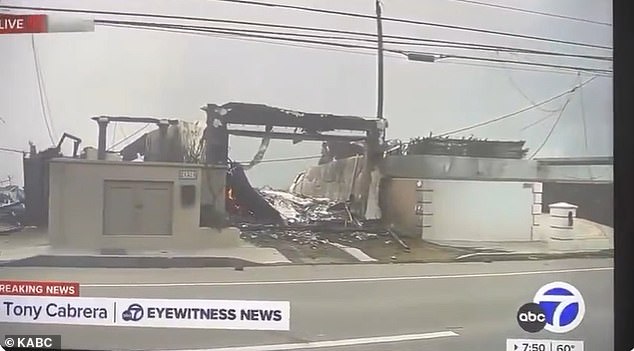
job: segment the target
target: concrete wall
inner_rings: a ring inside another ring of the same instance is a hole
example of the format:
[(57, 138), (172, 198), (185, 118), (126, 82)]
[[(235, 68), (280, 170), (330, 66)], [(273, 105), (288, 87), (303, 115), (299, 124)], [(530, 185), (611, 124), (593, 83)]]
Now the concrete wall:
[(613, 183), (613, 167), (609, 165), (559, 165), (545, 164), (536, 160), (514, 159), (479, 158), (455, 156), (427, 155), (409, 155), (407, 156), (389, 156), (383, 162), (381, 168), (385, 176), (397, 178), (476, 180), (527, 181), (562, 181), (596, 183)]
[(390, 156), (385, 159), (381, 168), (384, 174), (389, 177), (398, 178), (433, 179), (494, 180), (521, 181), (537, 178), (537, 161), (509, 159), (481, 158), (450, 156), (426, 155), (410, 155), (406, 156)]
[[(68, 159), (53, 159), (50, 164), (49, 231), (51, 245), (55, 248), (101, 249), (106, 248), (137, 249), (183, 249), (187, 248), (198, 249), (237, 245), (239, 238), (239, 232), (232, 228), (220, 231), (199, 227), (201, 195), (201, 172), (204, 168), (199, 165), (143, 162), (95, 161)], [(138, 181), (160, 181), (173, 183), (172, 226), (172, 234), (163, 236), (149, 235), (103, 235), (104, 191), (105, 180)], [(185, 206), (181, 205), (180, 185), (194, 185), (196, 189), (196, 198), (193, 205)], [(198, 171), (198, 178), (191, 180), (179, 180), (179, 171), (185, 169)], [(224, 184), (225, 169), (212, 169), (207, 169), (216, 182)]]
[(540, 189), (532, 183), (515, 182), (458, 181), (452, 180), (420, 180), (405, 178), (384, 179), (381, 191), (381, 203), (386, 223), (394, 225), (401, 234), (433, 241), (532, 241), (532, 232), (535, 214), (540, 213), (540, 208), (535, 209), (534, 205), (541, 203), (541, 194), (534, 194)]
[(534, 198), (532, 184), (521, 182), (494, 182), (472, 181), (432, 180), (423, 180), (423, 189), (431, 191), (430, 203), (425, 205), (423, 211), (424, 217), (422, 233), (422, 238), (426, 240), (441, 241), (455, 241), (459, 240), (478, 241), (532, 241), (533, 211)]

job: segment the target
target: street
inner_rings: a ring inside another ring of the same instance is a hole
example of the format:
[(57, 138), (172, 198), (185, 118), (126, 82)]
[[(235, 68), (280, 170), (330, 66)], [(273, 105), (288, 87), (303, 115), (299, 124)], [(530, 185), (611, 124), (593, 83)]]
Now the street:
[[(585, 350), (613, 350), (613, 273), (611, 259), (584, 259), (578, 260), (527, 261), (483, 263), (286, 266), (249, 268), (241, 272), (226, 268), (200, 269), (69, 269), (5, 268), (0, 275), (0, 279), (77, 281), (81, 283), (81, 296), (100, 297), (282, 300), (291, 302), (291, 327), (289, 332), (147, 328), (134, 328), (78, 326), (6, 324), (1, 327), (5, 334), (62, 334), (62, 346), (73, 349), (133, 349), (137, 350), (208, 349), (244, 350), (246, 346), (255, 346), (246, 350), (306, 349), (355, 350), (504, 350), (506, 338), (585, 340)], [(577, 287), (583, 295), (586, 305), (585, 318), (579, 327), (567, 334), (555, 334), (545, 331), (532, 334), (523, 331), (515, 321), (518, 307), (529, 301), (541, 286), (552, 281), (566, 281)]]

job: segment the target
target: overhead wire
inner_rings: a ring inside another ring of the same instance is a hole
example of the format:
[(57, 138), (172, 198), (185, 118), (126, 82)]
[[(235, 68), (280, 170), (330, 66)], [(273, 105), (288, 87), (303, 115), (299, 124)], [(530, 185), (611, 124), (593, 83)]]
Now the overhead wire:
[[(536, 104), (534, 100), (529, 97), (516, 83), (511, 74), (508, 70), (505, 70), (505, 73), (511, 86), (526, 100), (532, 104)], [(537, 109), (544, 112), (554, 113), (559, 111), (559, 109), (551, 110), (553, 109), (547, 109), (541, 106), (538, 106)], [(498, 54), (497, 52), (498, 56), (499, 58), (499, 52)], [(502, 66), (507, 66), (503, 64)]]
[[(534, 100), (529, 97), (517, 84), (511, 76), (507, 74), (507, 77), (510, 84), (524, 99), (532, 104), (536, 104)], [(561, 108), (555, 109), (548, 109), (538, 105), (537, 109), (544, 112), (554, 113), (558, 112)]]
[(544, 16), (575, 21), (593, 24), (608, 26), (612, 27), (612, 24), (610, 23), (598, 21), (582, 18), (552, 13), (532, 10), (509, 6), (504, 5), (494, 4), (484, 2), (472, 0), (451, 0), (453, 1), (482, 6), (488, 7), (508, 10), (531, 14)]
[(43, 83), (41, 77), (41, 71), (35, 43), (34, 35), (32, 33), (31, 38), (31, 42), (34, 62), (35, 66), (37, 82), (38, 86), (38, 92), (40, 103), (41, 111), (51, 144), (56, 144), (53, 136), (52, 127), (49, 123), (46, 111), (46, 105), (45, 93), (43, 89)]
[[(529, 54), (566, 57), (610, 61), (614, 59), (610, 56), (602, 56), (539, 50), (504, 46), (500, 46), (453, 41), (428, 39), (403, 36), (384, 35), (383, 42), (387, 44), (430, 47), (437, 47), (457, 49), (464, 49), (497, 52), (503, 51), (508, 52), (517, 52)], [(270, 31), (250, 29), (218, 27), (202, 26), (164, 23), (133, 21), (125, 21), (96, 19), (95, 23), (99, 25), (115, 24), (137, 26), (180, 29), (205, 31), (208, 30), (219, 30), (243, 33), (261, 34), (326, 39), (346, 40), (376, 43), (377, 35), (372, 33), (349, 31), (334, 31), (338, 34), (345, 34), (354, 36), (339, 36), (288, 32)], [(322, 31), (329, 33), (331, 29), (317, 29)]]
[[(262, 160), (258, 163), (267, 163), (284, 162), (295, 161), (304, 160), (317, 159), (322, 157), (322, 155), (313, 155), (311, 156), (294, 157), (290, 158), (268, 159)], [(245, 164), (246, 164), (252, 161), (242, 161), (244, 162), (239, 161), (238, 163)]]
[(549, 139), (552, 135), (560, 120), (567, 106), (570, 102), (572, 97), (568, 97), (568, 98), (562, 107), (562, 108), (557, 118), (554, 122), (551, 128), (543, 141), (540, 145), (535, 151), (529, 158), (529, 159), (533, 159), (542, 149), (547, 143)]
[(144, 30), (162, 32), (181, 34), (187, 34), (205, 36), (209, 36), (217, 38), (227, 39), (251, 42), (263, 43), (273, 45), (301, 48), (332, 51), (335, 52), (341, 52), (371, 56), (375, 56), (375, 53), (351, 50), (340, 48), (334, 48), (312, 45), (287, 43), (281, 42), (274, 42), (253, 38), (237, 37), (229, 35), (199, 32), (195, 32), (183, 30), (160, 28), (144, 28), (136, 26), (109, 24), (103, 24), (104, 26), (116, 28), (126, 28), (140, 30)]
[(139, 134), (140, 133), (152, 124), (153, 123), (147, 123), (142, 127), (138, 129), (134, 132), (121, 140), (117, 142), (113, 145), (108, 148), (108, 151), (110, 151), (116, 147), (124, 143), (133, 137)]
[[(463, 62), (457, 62), (443, 61), (441, 60), (436, 62), (438, 64), (446, 64), (467, 66), (476, 67), (488, 68), (495, 69), (508, 70), (529, 72), (533, 72), (552, 73), (561, 74), (576, 75), (578, 72), (570, 70), (546, 69), (533, 68), (519, 67), (509, 67), (501, 65), (490, 64), (486, 64)], [(594, 73), (592, 74), (598, 77), (611, 77), (611, 73)]]
[(4, 147), (0, 147), (0, 151), (9, 152), (24, 154), (28, 153), (29, 152), (21, 150), (10, 148)]
[(550, 113), (546, 116), (539, 119), (521, 128), (520, 127), (520, 131), (523, 131), (537, 125), (554, 116), (555, 116), (556, 113), (561, 112), (561, 109), (560, 109)]
[[(341, 52), (369, 56), (376, 56), (375, 52), (358, 51), (353, 49), (349, 49), (303, 44), (296, 44), (284, 42), (276, 42), (255, 38), (237, 37), (227, 34), (219, 34), (164, 28), (145, 28), (136, 26), (119, 24), (101, 24), (104, 26), (116, 28), (124, 28), (181, 34), (185, 34), (207, 36), (218, 38), (269, 44), (272, 45), (320, 50), (335, 52)], [(554, 69), (546, 69), (519, 67), (505, 67), (500, 65), (463, 62), (452, 62), (439, 60), (437, 64), (445, 64), (466, 66), (508, 70), (528, 72), (554, 73), (557, 74), (577, 74), (577, 71)], [(385, 56), (389, 58), (402, 58), (401, 54), (392, 53), (388, 52)], [(610, 74), (594, 73), (593, 74), (600, 77), (610, 77)]]
[[(224, 19), (219, 19), (199, 17), (156, 14), (132, 12), (126, 12), (95, 10), (42, 7), (14, 6), (7, 5), (0, 5), (1, 8), (42, 11), (62, 12), (119, 16), (127, 16), (151, 18), (183, 20), (190, 21), (198, 21), (229, 24), (254, 26), (292, 30), (335, 33), (370, 37), (376, 38), (378, 34), (364, 32), (314, 27), (278, 24), (256, 22)], [(509, 46), (491, 45), (456, 41), (420, 38), (403, 36), (387, 35), (382, 36), (386, 39), (400, 39), (424, 42), (461, 45), (500, 50), (515, 51), (526, 53), (575, 57), (607, 60), (611, 60), (611, 57), (606, 57), (591, 55), (583, 55), (531, 49)]]
[(595, 76), (570, 89), (567, 90), (554, 96), (532, 105), (513, 112), (508, 114), (503, 115), (489, 120), (477, 123), (473, 125), (442, 133), (435, 136), (442, 137), (461, 132), (474, 129), (506, 119), (520, 114), (524, 112), (528, 111), (564, 96), (573, 93), (578, 89), (586, 85), (598, 77)]
[[(370, 50), (375, 50), (375, 46), (364, 46), (364, 45), (306, 39), (291, 38), (285, 37), (237, 32), (230, 29), (219, 30), (213, 29), (201, 29), (198, 27), (191, 28), (188, 26), (169, 24), (152, 23), (148, 26), (151, 28), (159, 28), (178, 29), (187, 32), (187, 31), (209, 33), (223, 34), (254, 38), (285, 41), (289, 42), (315, 44), (347, 48), (354, 48)], [(612, 73), (609, 70), (591, 67), (560, 65), (522, 61), (507, 60), (463, 55), (446, 54), (442, 54), (440, 58), (471, 60), (534, 66), (552, 68), (575, 70), (576, 71), (580, 70), (595, 73)], [(106, 25), (118, 25), (136, 26), (131, 22), (118, 23), (121, 21), (102, 21), (100, 20), (96, 22)], [(393, 48), (384, 48), (384, 51), (406, 55), (411, 52)], [(135, 25), (145, 29), (148, 25), (144, 23), (140, 23)]]
[[(585, 151), (588, 152), (588, 143), (587, 126), (585, 110), (583, 96), (583, 89), (579, 89), (579, 97), (581, 112), (581, 116), (583, 128), (584, 141)], [(580, 80), (581, 79), (580, 75), (578, 75), (578, 79)]]
[[(382, 21), (428, 26), (488, 34), (534, 40), (548, 42), (571, 45), (605, 49), (613, 49), (610, 47), (596, 44), (576, 42), (552, 38), (528, 35), (470, 27), (431, 22), (406, 19), (389, 17), (382, 17)], [(368, 19), (376, 20), (376, 16), (357, 13), (323, 9), (309, 7), (284, 4), (270, 3), (248, 0), (213, 0), (215, 1), (245, 4), (250, 5), (281, 8), (320, 13)]]

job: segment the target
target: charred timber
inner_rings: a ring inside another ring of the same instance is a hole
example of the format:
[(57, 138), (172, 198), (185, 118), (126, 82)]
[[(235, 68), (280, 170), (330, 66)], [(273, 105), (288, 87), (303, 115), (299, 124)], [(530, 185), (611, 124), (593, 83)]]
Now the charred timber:
[(247, 130), (242, 130), (228, 129), (227, 133), (231, 135), (262, 138), (268, 136), (273, 139), (295, 140), (316, 141), (323, 141), (321, 140), (331, 141), (348, 142), (366, 140), (365, 136), (330, 135), (317, 133), (313, 134), (286, 133), (276, 132), (255, 131)]
[(366, 131), (377, 127), (378, 120), (374, 119), (365, 119), (360, 117), (315, 113), (308, 113), (282, 109), (265, 105), (258, 104), (238, 103), (232, 102), (221, 106), (210, 104), (206, 109), (209, 114), (209, 107), (218, 111), (218, 117), (222, 122), (231, 124), (254, 125), (269, 125), (282, 127), (301, 128), (308, 132), (318, 132), (338, 130), (349, 130)]

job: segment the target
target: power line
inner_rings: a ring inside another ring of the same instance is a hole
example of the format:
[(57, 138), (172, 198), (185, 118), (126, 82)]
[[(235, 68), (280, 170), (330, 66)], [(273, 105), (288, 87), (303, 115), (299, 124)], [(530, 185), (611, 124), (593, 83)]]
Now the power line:
[(151, 123), (150, 123), (145, 124), (145, 125), (126, 137), (116, 143), (109, 148), (108, 151), (109, 151), (125, 142), (133, 137), (137, 135), (151, 125)]
[[(507, 77), (512, 87), (525, 99), (532, 104), (535, 105), (536, 103), (521, 89), (518, 86), (511, 76), (507, 74)], [(561, 109), (556, 109), (554, 110), (550, 109), (546, 109), (540, 106), (536, 108), (544, 112), (554, 113), (559, 111)]]
[[(514, 112), (482, 122), (466, 127), (461, 128), (447, 132), (437, 135), (437, 137), (442, 137), (461, 132), (474, 129), (512, 117), (545, 104), (556, 99), (566, 95), (574, 92), (578, 89), (589, 83), (597, 77), (595, 76), (576, 86), (564, 92), (542, 101), (536, 104), (526, 107)], [(563, 106), (562, 109), (563, 112)]]
[[(441, 60), (436, 63), (441, 64), (447, 64), (468, 66), (477, 67), (496, 69), (509, 70), (529, 72), (555, 73), (560, 74), (572, 74), (576, 75), (577, 72), (566, 70), (545, 69), (531, 68), (513, 67), (509, 67), (501, 65), (487, 64), (470, 63), (464, 62), (446, 62)], [(598, 77), (611, 77), (611, 74), (606, 74), (594, 73), (592, 74)]]
[[(473, 32), (503, 36), (534, 40), (579, 46), (606, 49), (612, 49), (611, 47), (594, 44), (569, 41), (565, 40), (535, 36), (491, 30), (438, 23), (387, 17), (382, 17), (382, 20), (386, 21), (436, 27)], [(361, 18), (376, 20), (376, 16), (368, 15), (364, 14), (322, 9), (284, 4), (274, 4), (248, 0), (214, 0), (216, 1), (236, 3), (259, 6), (274, 7), (305, 11)]]
[(586, 71), (595, 73), (612, 73), (612, 71), (605, 69), (576, 66), (560, 65), (544, 63), (539, 63), (524, 61), (517, 61), (511, 60), (490, 58), (469, 56), (459, 55), (441, 55), (441, 58), (452, 58), (470, 60), (492, 62), (501, 63), (520, 64), (524, 65), (545, 67), (565, 69), (581, 71)]
[(568, 98), (562, 107), (562, 108), (557, 118), (553, 124), (546, 137), (542, 143), (536, 150), (529, 158), (529, 159), (533, 159), (541, 150), (546, 144), (554, 131), (554, 130), (558, 124), (562, 116), (565, 109), (571, 100), (570, 96)]
[(11, 148), (1, 147), (0, 146), (0, 151), (9, 152), (24, 154), (25, 154), (28, 152), (21, 150)]
[(559, 111), (555, 111), (551, 113), (550, 113), (546, 116), (521, 128), (520, 131), (523, 131), (536, 125), (539, 124), (555, 115), (555, 113), (560, 112), (561, 112), (561, 109), (557, 110)]
[[(375, 46), (366, 46), (355, 44), (351, 44), (334, 42), (273, 36), (269, 35), (252, 34), (240, 32), (236, 32), (230, 29), (223, 30), (191, 28), (187, 26), (171, 24), (152, 23), (148, 24), (150, 28), (160, 28), (179, 29), (185, 31), (201, 32), (208, 33), (225, 34), (255, 38), (293, 42), (316, 44), (347, 48), (354, 48), (371, 50), (375, 50)], [(556, 65), (551, 64), (522, 61), (505, 60), (472, 56), (458, 55), (448, 55), (442, 54), (441, 58), (449, 58), (480, 61), (497, 62), (553, 68), (568, 69), (578, 71), (586, 71), (594, 73), (611, 73), (611, 71), (597, 68), (593, 68), (578, 66)], [(409, 53), (398, 49), (390, 48), (385, 48), (384, 51), (406, 55)], [(119, 21), (103, 21), (99, 20), (99, 22), (107, 22), (103, 25), (110, 25), (119, 23)], [(135, 26), (142, 28), (146, 28), (147, 24), (141, 23)], [(129, 22), (125, 22), (128, 26), (133, 25)], [(121, 23), (119, 26), (123, 26)]]
[[(487, 51), (496, 52), (502, 51), (507, 52), (516, 52), (529, 54), (568, 57), (608, 61), (612, 61), (613, 57), (578, 54), (510, 47), (441, 40), (436, 40), (402, 36), (392, 36), (384, 35), (385, 38), (384, 43), (388, 44), (414, 46), (433, 47)], [(135, 26), (141, 26), (165, 28), (169, 27), (173, 28), (191, 30), (223, 30), (244, 33), (264, 34), (297, 37), (356, 41), (364, 42), (375, 43), (378, 35), (364, 32), (352, 32), (344, 31), (346, 34), (355, 36), (340, 36), (312, 34), (272, 31), (218, 27), (200, 26), (150, 22), (130, 21), (124, 21), (106, 20), (96, 19), (95, 24), (117, 24)], [(319, 29), (329, 33), (328, 29)]]
[[(583, 95), (583, 89), (579, 89), (579, 95), (581, 111), (581, 115), (583, 127), (585, 152), (588, 152), (588, 139), (587, 130), (586, 117), (584, 104)], [(578, 76), (579, 78), (580, 80), (580, 76)]]
[[(323, 46), (302, 44), (295, 44), (283, 42), (274, 42), (255, 38), (237, 37), (227, 34), (218, 34), (202, 32), (195, 32), (184, 30), (161, 28), (145, 28), (137, 26), (128, 25), (106, 24), (101, 25), (116, 28), (125, 28), (161, 32), (207, 36), (224, 39), (261, 43), (280, 46), (300, 48), (337, 52), (341, 52), (369, 56), (376, 56), (376, 54), (371, 52), (359, 51), (352, 49), (336, 48)], [(444, 64), (499, 69), (527, 72), (535, 72), (561, 74), (577, 74), (577, 72), (566, 70), (546, 69), (519, 67), (508, 67), (500, 65), (471, 63), (465, 62), (451, 62), (442, 60), (437, 62), (439, 64)], [(611, 74), (592, 73), (598, 77), (611, 77)], [(397, 57), (394, 53), (387, 52), (394, 55), (385, 55), (389, 58), (402, 58), (400, 52)]]
[(608, 26), (612, 27), (611, 23), (602, 22), (598, 21), (575, 17), (557, 14), (526, 9), (519, 8), (515, 7), (494, 4), (471, 0), (452, 0), (454, 1), (483, 6), (508, 10), (526, 13), (544, 16), (557, 18), (600, 25)]
[(126, 28), (140, 30), (144, 30), (162, 32), (181, 34), (185, 34), (205, 36), (209, 36), (217, 38), (262, 43), (273, 45), (321, 50), (350, 53), (371, 56), (375, 56), (374, 53), (350, 50), (348, 50), (341, 48), (334, 48), (312, 45), (295, 44), (279, 42), (274, 42), (252, 38), (238, 37), (230, 35), (217, 34), (200, 32), (195, 32), (183, 30), (160, 28), (145, 28), (136, 26), (109, 24), (103, 24), (103, 26), (118, 28)]
[(43, 117), (51, 144), (55, 144), (53, 134), (47, 116), (46, 112), (44, 94), (43, 89), (43, 85), (41, 79), (41, 72), (39, 62), (35, 45), (34, 35), (32, 33), (31, 38), (32, 49), (37, 78), (38, 89), (41, 109), (42, 117)]
[[(92, 10), (39, 7), (13, 6), (0, 5), (0, 8), (43, 11), (95, 14), (119, 16), (131, 16), (151, 18), (170, 19), (196, 21), (253, 26), (282, 29), (345, 34), (377, 38), (376, 34), (372, 33), (312, 27), (276, 24), (248, 21), (244, 21), (198, 17), (140, 13)], [(461, 45), (480, 48), (484, 49), (506, 51), (514, 51), (531, 54), (564, 56), (606, 60), (611, 60), (611, 57), (596, 56), (538, 50), (515, 47), (490, 45), (476, 43), (431, 39), (426, 39), (413, 37), (389, 35), (382, 36), (387, 39), (400, 39), (421, 42)]]
[[(322, 155), (313, 155), (311, 156), (305, 156), (299, 157), (285, 158), (275, 159), (263, 160), (259, 162), (261, 163), (267, 163), (282, 162), (293, 161), (304, 160), (317, 159), (322, 157)], [(244, 161), (242, 162), (237, 162), (241, 164), (248, 163), (251, 161)]]

